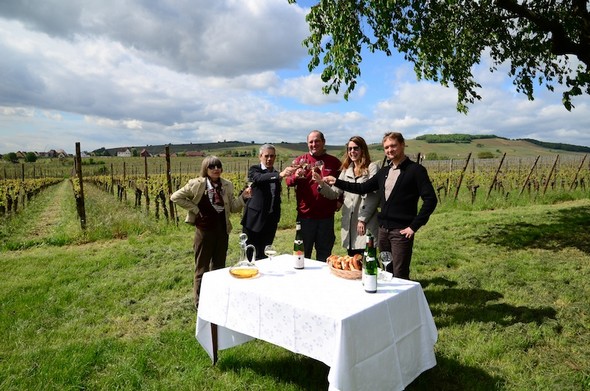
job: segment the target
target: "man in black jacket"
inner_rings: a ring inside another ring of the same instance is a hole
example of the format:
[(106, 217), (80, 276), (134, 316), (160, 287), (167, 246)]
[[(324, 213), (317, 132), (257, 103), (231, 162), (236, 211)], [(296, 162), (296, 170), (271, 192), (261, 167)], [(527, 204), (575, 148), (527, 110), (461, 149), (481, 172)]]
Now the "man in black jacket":
[[(325, 182), (346, 191), (358, 194), (366, 194), (377, 190), (381, 192), (380, 212), (378, 213), (379, 229), (378, 246), (381, 251), (391, 251), (394, 258), (390, 267), (395, 277), (409, 279), (412, 252), (415, 232), (428, 221), (437, 204), (437, 197), (426, 169), (421, 165), (410, 160), (405, 154), (405, 141), (401, 133), (390, 132), (385, 134), (382, 141), (385, 154), (389, 164), (381, 168), (374, 176), (364, 183), (353, 183), (340, 180), (330, 176), (322, 178), (316, 176), (316, 180)], [(423, 202), (418, 212), (418, 202), (421, 198)]]
[(280, 218), (281, 210), (281, 179), (286, 176), (291, 175), (294, 170), (291, 166), (287, 166), (282, 172), (278, 172), (273, 168), (276, 157), (276, 148), (270, 144), (265, 144), (260, 147), (259, 154), (260, 163), (249, 167), (248, 178), (251, 183), (251, 198), (247, 201), (241, 223), (243, 227), (242, 231), (247, 234), (248, 239), (247, 243), (254, 245), (256, 252), (256, 259), (261, 259), (265, 257), (264, 252), (265, 246), (273, 243)]

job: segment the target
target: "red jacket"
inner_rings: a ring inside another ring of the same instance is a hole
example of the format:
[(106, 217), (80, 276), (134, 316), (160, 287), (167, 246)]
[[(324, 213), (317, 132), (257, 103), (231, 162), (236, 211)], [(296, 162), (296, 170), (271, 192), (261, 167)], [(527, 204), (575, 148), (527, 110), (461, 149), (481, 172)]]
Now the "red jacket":
[[(305, 177), (299, 178), (294, 174), (286, 178), (286, 182), (287, 186), (296, 188), (295, 191), (297, 203), (298, 218), (324, 219), (325, 218), (333, 217), (336, 210), (338, 200), (331, 200), (322, 196), (317, 188), (317, 183), (312, 179), (311, 170), (308, 170)], [(316, 161), (321, 160), (325, 163), (322, 170), (322, 176), (333, 176), (337, 178), (340, 173), (341, 163), (339, 159), (329, 154), (325, 154), (315, 157), (308, 153), (297, 157), (297, 160), (305, 159), (312, 169), (315, 165)]]

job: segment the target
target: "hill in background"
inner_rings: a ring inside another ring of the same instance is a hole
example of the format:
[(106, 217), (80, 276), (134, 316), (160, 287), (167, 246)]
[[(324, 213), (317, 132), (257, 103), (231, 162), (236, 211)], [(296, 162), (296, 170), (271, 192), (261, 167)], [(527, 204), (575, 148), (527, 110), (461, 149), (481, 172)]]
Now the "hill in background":
[[(425, 135), (406, 140), (408, 154), (415, 154), (419, 153), (432, 159), (445, 159), (463, 157), (470, 153), (477, 157), (486, 157), (490, 158), (499, 157), (505, 153), (511, 156), (543, 156), (561, 154), (569, 154), (590, 153), (590, 147), (579, 146), (568, 144), (543, 142), (531, 139), (520, 139), (512, 140), (491, 135), (448, 134), (450, 135)], [(93, 154), (116, 156), (117, 152), (128, 149), (140, 152), (145, 149), (152, 155), (162, 154), (168, 146), (170, 153), (183, 154), (190, 152), (203, 152), (207, 155), (216, 154), (222, 156), (256, 156), (261, 143), (234, 141), (224, 141), (221, 142), (136, 146), (132, 146), (95, 150)], [(307, 152), (307, 144), (303, 142), (297, 143), (280, 142), (274, 144), (279, 154), (285, 156), (294, 156)], [(343, 155), (345, 151), (343, 145), (326, 145), (328, 152), (339, 157)], [(379, 159), (383, 154), (380, 142), (369, 146), (373, 159)]]

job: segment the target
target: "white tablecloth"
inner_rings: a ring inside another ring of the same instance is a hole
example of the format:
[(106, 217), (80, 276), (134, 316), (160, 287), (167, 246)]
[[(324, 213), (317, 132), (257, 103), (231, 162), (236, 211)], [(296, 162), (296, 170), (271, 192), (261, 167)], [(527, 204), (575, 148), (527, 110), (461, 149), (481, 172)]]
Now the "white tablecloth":
[(271, 260), (256, 261), (261, 273), (257, 279), (236, 279), (230, 275), (227, 268), (205, 273), (202, 283), (196, 327), (196, 338), (213, 360), (213, 349), (210, 323), (218, 324), (218, 350), (226, 349), (257, 338), (321, 361), (330, 367), (328, 378), (331, 390), (402, 390), (424, 371), (436, 365), (433, 347), (437, 339), (437, 331), (426, 299), (419, 283), (394, 278), (388, 282), (379, 281), (377, 294), (365, 293), (360, 280), (348, 280), (332, 275), (325, 263), (306, 259), (304, 270), (294, 270), (292, 256), (283, 254)]

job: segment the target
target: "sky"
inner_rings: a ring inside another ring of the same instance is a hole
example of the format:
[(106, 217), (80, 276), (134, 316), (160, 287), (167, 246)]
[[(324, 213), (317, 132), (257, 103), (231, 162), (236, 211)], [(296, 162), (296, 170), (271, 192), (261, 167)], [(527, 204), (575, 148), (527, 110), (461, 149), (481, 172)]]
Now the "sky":
[(485, 57), (474, 73), (482, 88), (479, 92), (483, 99), (470, 106), (468, 115), (456, 112), (456, 90), (416, 79), (412, 66), (399, 56), (390, 57), (380, 54), (365, 54), (361, 67), (362, 75), (347, 102), (342, 95), (323, 95), (319, 71), (310, 73), (307, 66), (309, 57), (301, 42), (310, 32), (304, 18), (312, 1), (290, 4), (285, 0), (127, 0), (31, 0), (0, 2), (0, 153), (62, 149), (73, 154), (78, 141), (83, 151), (118, 147), (229, 141), (264, 143), (304, 142), (311, 129), (323, 130), (328, 145), (344, 145), (352, 135), (362, 135), (368, 143), (378, 143), (386, 131), (401, 131), (408, 140), (426, 134), (468, 133), (473, 134), (492, 134), (510, 139), (529, 138), (545, 141), (590, 146), (590, 96), (574, 98), (575, 109), (569, 113), (561, 103), (561, 91), (551, 92), (539, 86), (533, 102), (516, 92), (504, 69), (490, 74)]

